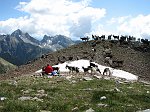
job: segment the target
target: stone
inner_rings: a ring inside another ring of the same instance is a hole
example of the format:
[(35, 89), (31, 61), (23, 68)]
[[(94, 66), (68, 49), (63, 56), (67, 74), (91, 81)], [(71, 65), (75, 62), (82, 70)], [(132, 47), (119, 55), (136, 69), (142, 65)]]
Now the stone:
[(40, 99), (36, 97), (32, 98), (32, 100), (36, 101), (43, 102), (43, 99)]
[(101, 100), (105, 100), (106, 98), (106, 96), (103, 96), (99, 99)]
[(121, 92), (116, 86), (114, 90), (118, 92)]
[(40, 110), (40, 112), (52, 112), (50, 111), (44, 110)]
[(28, 94), (33, 91), (35, 90), (29, 89), (27, 90), (22, 90), (23, 94)]
[(23, 96), (19, 98), (18, 99), (22, 101), (28, 100), (31, 100), (33, 98), (29, 96)]
[(104, 79), (106, 80), (110, 80), (112, 78), (110, 77), (106, 77), (105, 75)]
[(49, 96), (46, 94), (35, 94), (36, 96), (40, 98)]
[(86, 110), (86, 112), (95, 112), (91, 107), (90, 109)]
[(76, 112), (80, 109), (77, 107), (76, 107), (72, 109), (72, 112)]
[(136, 111), (139, 112), (150, 112), (150, 109), (145, 109), (147, 110)]
[(107, 107), (109, 105), (100, 103), (96, 105), (99, 107)]
[(88, 77), (83, 77), (84, 80), (88, 81), (93, 80), (92, 78)]
[(43, 90), (39, 90), (36, 92), (43, 94), (45, 93), (45, 90), (41, 89)]
[(3, 101), (8, 98), (4, 97), (0, 97), (0, 101)]
[(72, 74), (71, 76), (67, 76), (66, 79), (70, 81), (71, 77), (72, 79)]
[(97, 79), (101, 79), (103, 77), (99, 75), (94, 75), (93, 77)]

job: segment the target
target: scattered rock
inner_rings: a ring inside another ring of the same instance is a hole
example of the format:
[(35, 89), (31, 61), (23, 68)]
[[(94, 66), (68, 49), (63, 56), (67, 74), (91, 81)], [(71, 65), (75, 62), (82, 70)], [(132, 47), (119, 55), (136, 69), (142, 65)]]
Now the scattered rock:
[(87, 81), (94, 80), (92, 78), (88, 77), (83, 77), (84, 80)]
[(27, 100), (31, 100), (33, 98), (29, 96), (23, 96), (17, 99), (23, 101)]
[(52, 111), (40, 110), (40, 112), (50, 112)]
[(45, 90), (41, 89), (43, 90), (38, 90), (37, 92), (41, 94), (44, 94), (45, 92)]
[(97, 79), (101, 79), (103, 77), (99, 75), (94, 75), (93, 77)]
[(134, 87), (127, 87), (128, 89), (132, 89)]
[(6, 97), (0, 97), (0, 101), (3, 101), (7, 99)]
[(103, 77), (105, 80), (110, 80), (112, 78), (110, 77), (105, 77), (107, 76)]
[(13, 80), (8, 84), (17, 86), (18, 84), (16, 80)]
[(71, 77), (72, 79), (72, 74), (71, 76), (67, 76), (66, 79), (70, 81)]
[(121, 92), (117, 87), (114, 89), (114, 91)]
[(30, 100), (43, 102), (43, 99), (40, 99), (36, 97), (24, 96), (21, 97), (17, 99), (23, 101)]
[(70, 81), (73, 83), (76, 83), (76, 81), (74, 80)]
[(101, 100), (105, 100), (106, 98), (106, 96), (103, 96), (99, 99)]
[(49, 96), (46, 94), (36, 94), (36, 96), (40, 98)]
[(36, 97), (32, 98), (32, 100), (36, 101), (43, 102), (43, 99), (40, 99)]
[(91, 107), (90, 109), (86, 110), (86, 112), (95, 112)]
[(80, 89), (78, 90), (85, 91), (93, 91), (93, 89), (89, 88), (85, 88), (87, 89)]
[(57, 83), (63, 82), (63, 80), (57, 80)]
[(72, 112), (76, 112), (80, 109), (77, 107), (76, 107), (72, 109)]
[(107, 107), (109, 105), (100, 103), (96, 105), (99, 107)]
[(32, 73), (31, 77), (33, 77), (38, 78), (43, 77), (42, 73)]
[(27, 89), (29, 90), (24, 90), (26, 91), (22, 90), (23, 94), (28, 94), (34, 90), (31, 89)]
[(135, 105), (132, 104), (128, 104), (127, 106), (131, 107)]
[(150, 112), (150, 109), (145, 109), (147, 110), (137, 111), (138, 112)]
[(31, 92), (29, 90), (25, 90), (24, 92), (23, 90), (23, 94), (27, 94)]

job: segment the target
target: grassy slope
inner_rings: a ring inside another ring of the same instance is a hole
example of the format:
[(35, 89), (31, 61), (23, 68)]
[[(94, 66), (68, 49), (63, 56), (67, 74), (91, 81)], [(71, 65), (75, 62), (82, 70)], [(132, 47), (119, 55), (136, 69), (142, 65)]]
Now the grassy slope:
[(16, 66), (1, 58), (0, 59), (0, 74), (3, 73), (4, 73), (9, 70), (11, 70), (15, 68), (16, 68)]
[[(134, 112), (141, 109), (141, 110), (148, 109), (150, 106), (150, 93), (147, 92), (150, 90), (150, 85), (147, 85), (139, 82), (129, 83), (124, 83), (120, 84), (118, 88), (122, 91), (118, 92), (114, 90), (116, 83), (115, 85), (115, 80), (93, 79), (95, 80), (90, 81), (86, 81), (82, 80), (81, 76), (72, 78), (71, 79), (70, 81), (63, 77), (43, 78), (37, 78), (28, 76), (24, 76), (16, 79), (18, 85), (14, 85), (11, 80), (7, 80), (3, 81), (0, 82), (0, 97), (6, 97), (7, 99), (3, 101), (0, 101), (0, 111), (3, 112), (40, 112), (41, 110), (45, 110), (53, 112), (72, 112), (70, 111), (78, 112), (82, 112), (91, 108), (97, 112)], [(36, 97), (40, 99), (41, 100), (30, 100), (22, 101), (17, 98), (21, 97), (22, 96), (29, 96), (33, 98)], [(99, 99), (103, 96), (106, 96), (106, 99), (102, 100)], [(105, 104), (107, 106), (98, 106), (101, 104)], [(45, 91), (43, 92), (39, 92), (39, 90)]]

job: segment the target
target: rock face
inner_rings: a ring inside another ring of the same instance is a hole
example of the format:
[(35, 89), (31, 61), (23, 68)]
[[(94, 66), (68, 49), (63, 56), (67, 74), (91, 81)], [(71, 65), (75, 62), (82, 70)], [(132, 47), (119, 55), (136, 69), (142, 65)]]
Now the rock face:
[(65, 48), (69, 46), (67, 45), (73, 45), (74, 43), (71, 39), (67, 37), (62, 35), (50, 36), (44, 35), (43, 39), (41, 41), (41, 46), (44, 48), (49, 48), (54, 50), (52, 51), (56, 51), (58, 49)]
[(6, 60), (16, 65), (20, 65), (24, 64), (29, 61), (41, 56), (43, 54), (67, 47), (75, 43), (69, 38), (61, 35), (58, 35), (53, 37), (47, 36), (45, 35), (43, 39), (41, 41), (37, 40), (29, 35), (28, 33), (24, 33), (20, 30), (19, 29), (15, 31), (10, 35), (0, 35), (0, 57), (1, 57)]

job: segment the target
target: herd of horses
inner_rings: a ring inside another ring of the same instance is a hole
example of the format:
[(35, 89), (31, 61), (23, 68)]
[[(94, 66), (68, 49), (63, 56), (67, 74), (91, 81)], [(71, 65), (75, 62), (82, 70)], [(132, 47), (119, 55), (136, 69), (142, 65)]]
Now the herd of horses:
[[(126, 35), (119, 35), (121, 36), (117, 35), (111, 35), (113, 34), (106, 36), (107, 35), (102, 35), (100, 36), (96, 35), (92, 35), (92, 39), (96, 41), (99, 40), (107, 40), (105, 39), (109, 40), (113, 40), (111, 41), (115, 40), (119, 42), (121, 43), (119, 44), (128, 44), (136, 41), (136, 37), (132, 36), (128, 35), (130, 36)], [(143, 43), (145, 45), (150, 45), (150, 41), (147, 40), (149, 39), (142, 39), (138, 38), (137, 41)], [(90, 37), (88, 36), (84, 37), (80, 37), (81, 40), (84, 41), (89, 41), (90, 39)]]
[[(97, 42), (100, 41), (105, 41), (106, 39), (111, 42), (114, 43), (118, 44), (118, 42), (121, 46), (125, 47), (129, 47), (132, 48), (136, 50), (141, 50), (139, 51), (145, 52), (150, 51), (150, 41), (147, 40), (149, 39), (142, 39), (138, 38), (136, 41), (136, 37), (132, 36), (128, 35), (130, 36), (124, 35), (126, 36), (120, 35), (122, 36), (116, 35), (112, 35), (113, 34), (106, 36), (107, 35), (102, 35), (100, 36), (96, 35), (92, 35), (92, 38), (94, 41), (91, 46), (92, 46), (92, 50), (95, 51), (96, 51), (95, 47)], [(113, 57), (112, 52), (109, 46), (109, 48), (105, 47), (107, 48), (104, 47), (103, 55), (104, 59), (104, 63), (105, 63), (114, 68), (117, 67), (122, 67), (124, 62), (124, 60), (115, 59), (114, 61)], [(86, 36), (88, 37), (79, 38), (83, 41), (89, 41), (90, 37)]]
[[(112, 76), (112, 73), (110, 69), (109, 68), (105, 68), (102, 74), (100, 70), (98, 67), (98, 65), (94, 64), (96, 63), (90, 62), (90, 65), (86, 67), (81, 66), (83, 67), (82, 68), (85, 74), (89, 74), (90, 72), (90, 74), (97, 73), (101, 74), (103, 76)], [(72, 66), (66, 65), (66, 69), (70, 70), (69, 71), (69, 73), (79, 73), (79, 67)]]
[[(134, 41), (137, 39), (135, 37), (131, 36), (124, 35), (126, 36), (120, 35), (122, 36), (116, 35), (111, 35), (113, 34), (106, 36), (107, 35), (102, 35), (100, 36), (96, 35), (92, 35), (92, 39), (95, 40), (107, 40), (105, 39), (112, 40), (117, 40), (120, 41), (118, 40), (123, 41)], [(79, 38), (83, 41), (89, 41), (90, 37), (86, 36), (88, 37), (81, 37)]]

